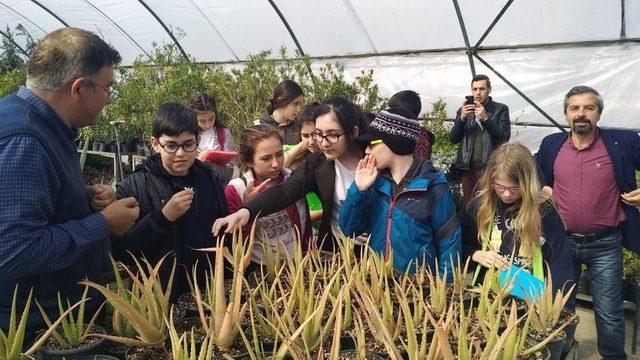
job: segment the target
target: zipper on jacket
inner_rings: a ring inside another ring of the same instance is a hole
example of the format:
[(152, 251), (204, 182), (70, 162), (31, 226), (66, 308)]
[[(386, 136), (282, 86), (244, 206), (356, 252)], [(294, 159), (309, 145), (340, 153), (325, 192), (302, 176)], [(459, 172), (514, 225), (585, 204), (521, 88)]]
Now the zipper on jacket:
[(384, 260), (387, 261), (389, 260), (389, 256), (391, 249), (390, 233), (391, 231), (392, 219), (393, 211), (396, 201), (400, 195), (412, 192), (426, 192), (428, 189), (413, 189), (407, 190), (405, 189), (395, 195), (391, 197), (390, 202), (386, 225), (385, 240), (385, 245)]

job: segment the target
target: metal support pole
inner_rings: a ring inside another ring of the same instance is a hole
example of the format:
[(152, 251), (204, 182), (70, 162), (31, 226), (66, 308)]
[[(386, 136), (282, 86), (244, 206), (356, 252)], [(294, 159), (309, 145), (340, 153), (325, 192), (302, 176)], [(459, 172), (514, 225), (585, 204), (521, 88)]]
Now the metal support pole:
[(475, 53), (475, 48), (471, 48), (469, 41), (468, 36), (464, 22), (459, 5), (458, 0), (452, 0), (454, 5), (461, 30), (465, 44), (466, 49), (466, 53), (468, 57), (471, 70), (472, 76), (476, 75), (475, 67), (473, 57)]
[[(295, 34), (290, 26), (288, 22), (278, 7), (273, 0), (267, 0), (272, 7), (285, 27), (294, 42), (295, 45), (300, 54), (300, 56), (304, 58), (305, 54)], [(315, 83), (315, 77), (309, 63), (305, 63), (310, 76), (313, 82)]]
[(496, 70), (476, 53), (474, 55), (478, 60), (495, 74), (510, 87), (519, 95), (539, 112), (552, 123), (563, 132), (567, 132), (562, 126), (543, 110), (534, 102), (513, 84), (506, 79), (503, 75)]

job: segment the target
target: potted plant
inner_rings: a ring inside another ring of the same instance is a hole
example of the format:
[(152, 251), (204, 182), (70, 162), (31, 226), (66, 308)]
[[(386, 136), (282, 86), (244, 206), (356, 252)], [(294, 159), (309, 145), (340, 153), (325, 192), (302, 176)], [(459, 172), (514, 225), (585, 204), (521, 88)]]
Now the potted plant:
[(547, 346), (551, 353), (551, 360), (560, 359), (561, 354), (566, 335), (564, 331), (555, 332), (559, 328), (563, 328), (573, 322), (577, 318), (577, 314), (566, 312), (565, 306), (569, 300), (576, 285), (574, 284), (564, 295), (560, 289), (554, 296), (552, 278), (548, 277), (542, 294), (540, 298), (530, 302), (530, 321), (532, 329), (528, 336), (535, 342), (539, 342), (546, 338), (550, 333), (556, 334), (554, 339), (550, 341)]
[(48, 339), (53, 332), (62, 322), (69, 313), (87, 300), (81, 300), (62, 313), (60, 317), (42, 334), (34, 344), (25, 351), (23, 349), (24, 342), (28, 317), (32, 300), (33, 290), (30, 290), (21, 316), (19, 322), (17, 319), (17, 308), (18, 286), (15, 287), (13, 297), (9, 323), (9, 327), (6, 333), (0, 328), (0, 360), (20, 360), (26, 357), (31, 357)]
[[(63, 319), (59, 328), (53, 328), (52, 336), (38, 351), (39, 358), (44, 359), (60, 359), (99, 354), (105, 341), (104, 339), (93, 336), (95, 333), (104, 334), (105, 330), (94, 323), (102, 308), (101, 306), (88, 323), (84, 322), (85, 303), (87, 298), (89, 287), (85, 287), (83, 294), (79, 302), (80, 303), (76, 316), (71, 312)], [(50, 329), (54, 326), (52, 322), (42, 306), (36, 300), (36, 303), (42, 315), (45, 322)], [(58, 303), (59, 311), (61, 316), (67, 311), (63, 303), (60, 293), (58, 293)], [(71, 308), (69, 301), (67, 301), (67, 309)]]
[(135, 273), (125, 265), (122, 265), (132, 282), (131, 290), (126, 292), (127, 296), (109, 289), (101, 285), (88, 281), (81, 282), (81, 284), (91, 286), (100, 292), (111, 306), (124, 316), (135, 330), (136, 334), (134, 338), (112, 335), (96, 335), (131, 347), (127, 353), (127, 358), (150, 359), (164, 359), (167, 355), (162, 346), (167, 337), (167, 328), (165, 320), (168, 316), (169, 310), (169, 302), (176, 265), (175, 259), (173, 262), (167, 287), (163, 289), (159, 275), (159, 271), (168, 255), (165, 255), (157, 264), (151, 265), (147, 260), (143, 259), (144, 266), (132, 256), (137, 272)]

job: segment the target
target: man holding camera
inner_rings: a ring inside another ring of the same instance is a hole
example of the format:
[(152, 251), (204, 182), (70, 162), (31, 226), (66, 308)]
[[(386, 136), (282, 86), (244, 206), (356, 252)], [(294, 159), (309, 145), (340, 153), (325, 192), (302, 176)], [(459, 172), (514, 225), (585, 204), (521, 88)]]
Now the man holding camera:
[(460, 143), (454, 168), (459, 172), (462, 184), (465, 207), (474, 196), (474, 188), (481, 176), (485, 166), (494, 149), (510, 139), (510, 129), (509, 110), (506, 105), (493, 101), (490, 96), (491, 88), (491, 81), (486, 75), (478, 74), (472, 78), (471, 85), (472, 95), (466, 97), (462, 106), (457, 112), (455, 122), (450, 135), (451, 142), (455, 144)]

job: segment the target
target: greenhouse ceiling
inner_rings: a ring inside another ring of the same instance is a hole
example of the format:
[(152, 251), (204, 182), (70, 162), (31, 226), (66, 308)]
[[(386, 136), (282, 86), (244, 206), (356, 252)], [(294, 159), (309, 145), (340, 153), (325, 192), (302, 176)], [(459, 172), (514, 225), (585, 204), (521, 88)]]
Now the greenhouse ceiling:
[[(259, 52), (284, 46), (292, 57), (297, 50), (319, 62), (340, 60), (348, 74), (356, 75), (363, 69), (372, 68), (385, 96), (405, 88), (417, 89), (426, 103), (442, 96), (447, 101), (451, 112), (458, 107), (472, 73), (486, 73), (495, 79), (493, 97), (509, 104), (513, 119), (524, 124), (548, 125), (551, 119), (562, 120), (561, 97), (572, 85), (589, 84), (602, 90), (606, 103), (615, 105), (612, 127), (635, 127), (621, 116), (631, 108), (637, 113), (640, 109), (640, 93), (637, 81), (640, 77), (640, 0), (321, 0), (31, 0), (0, 0), (0, 20), (3, 32), (20, 24), (36, 40), (55, 29), (65, 26), (81, 27), (100, 34), (120, 51), (125, 65), (131, 64), (137, 56), (149, 57), (154, 43), (175, 43), (195, 61), (213, 63), (238, 63)], [(25, 38), (16, 36), (16, 42), (24, 47)]]

